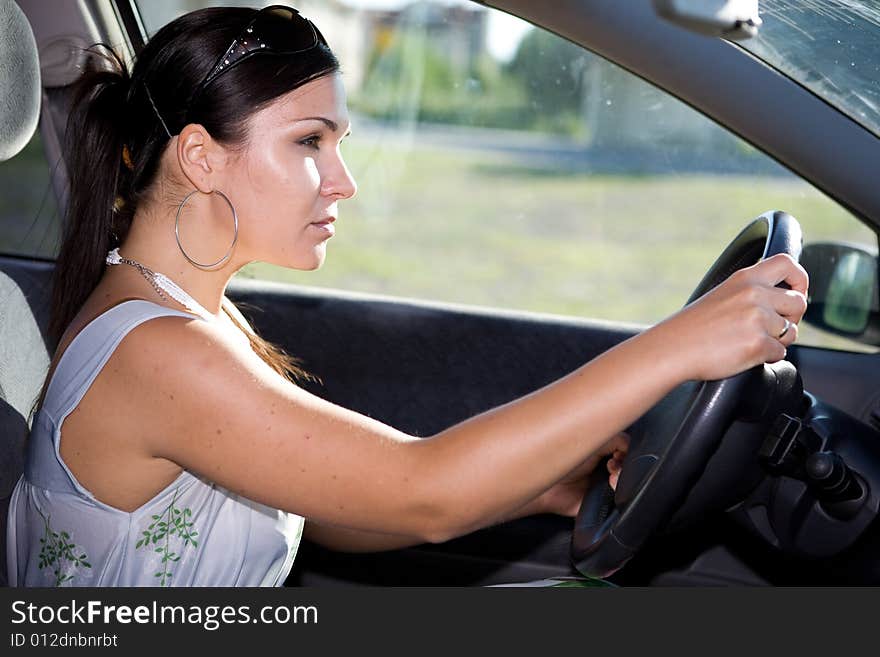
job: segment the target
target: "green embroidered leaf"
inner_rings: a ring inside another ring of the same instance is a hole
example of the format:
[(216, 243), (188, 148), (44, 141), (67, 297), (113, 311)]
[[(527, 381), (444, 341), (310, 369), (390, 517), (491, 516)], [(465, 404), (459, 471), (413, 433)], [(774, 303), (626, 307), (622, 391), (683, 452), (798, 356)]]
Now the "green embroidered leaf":
[(136, 549), (140, 548), (143, 545), (144, 541), (142, 538), (141, 540), (137, 541), (136, 545)]
[(92, 568), (91, 564), (88, 562), (85, 561), (81, 563), (83, 566), (88, 568)]
[(148, 527), (148, 531), (141, 532), (143, 537), (137, 542), (136, 547), (145, 546), (149, 544), (155, 545), (161, 540), (165, 540), (165, 546), (154, 547), (154, 551), (162, 556), (160, 562), (163, 566), (163, 570), (153, 574), (159, 579), (162, 586), (169, 585), (172, 575), (168, 570), (168, 562), (178, 562), (182, 556), (170, 549), (168, 538), (178, 536), (181, 540), (184, 547), (189, 544), (196, 548), (199, 544), (192, 538), (199, 533), (190, 530), (194, 523), (185, 519), (192, 516), (192, 511), (188, 508), (181, 509), (174, 507), (179, 492), (177, 490), (171, 502), (160, 514), (151, 515), (153, 521)]
[(62, 537), (66, 539), (68, 539), (70, 538), (69, 534), (65, 531), (62, 531), (61, 534)]

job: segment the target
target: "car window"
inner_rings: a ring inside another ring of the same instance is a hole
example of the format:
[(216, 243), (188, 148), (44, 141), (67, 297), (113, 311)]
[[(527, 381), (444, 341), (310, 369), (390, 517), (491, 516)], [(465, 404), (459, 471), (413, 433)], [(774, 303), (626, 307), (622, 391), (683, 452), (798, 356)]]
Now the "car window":
[(18, 154), (5, 162), (0, 162), (0, 247), (1, 254), (55, 259), (59, 245), (59, 233), (60, 223), (54, 194), (50, 182), (50, 171), (43, 149), (39, 130), (37, 130), (28, 145)]
[(876, 0), (853, 0), (826, 2), (811, 0), (761, 0), (761, 25), (757, 37), (739, 43), (744, 47), (844, 111), (851, 117), (878, 135), (880, 131), (880, 53), (877, 47), (880, 37), (880, 3)]
[[(257, 262), (241, 270), (239, 276), (374, 293), (640, 323), (653, 323), (679, 309), (709, 266), (746, 223), (769, 209), (786, 210), (800, 221), (807, 241), (847, 241), (876, 250), (876, 235), (836, 203), (756, 149), (682, 103), (614, 65), (558, 37), (495, 10), (463, 2), (305, 2), (297, 5), (319, 25), (342, 62), (353, 120), (353, 133), (342, 149), (359, 184), (359, 195), (343, 205), (325, 265), (319, 272), (297, 272)], [(191, 7), (193, 3), (140, 3), (149, 32)], [(857, 344), (804, 326), (800, 343), (840, 348), (861, 348)]]

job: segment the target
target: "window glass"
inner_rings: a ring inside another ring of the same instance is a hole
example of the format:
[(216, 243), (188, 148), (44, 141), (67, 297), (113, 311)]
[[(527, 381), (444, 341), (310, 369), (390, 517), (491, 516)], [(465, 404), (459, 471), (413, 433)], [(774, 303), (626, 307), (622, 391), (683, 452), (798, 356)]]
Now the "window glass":
[[(301, 1), (297, 6), (317, 23), (342, 62), (354, 130), (342, 150), (359, 185), (358, 197), (343, 203), (325, 265), (318, 272), (297, 272), (257, 262), (241, 270), (239, 276), (408, 297), (652, 324), (679, 309), (722, 250), (751, 219), (772, 208), (787, 211), (801, 222), (807, 241), (848, 241), (876, 249), (876, 236), (845, 210), (774, 161), (682, 103), (610, 63), (550, 33), (475, 3), (447, 2)], [(852, 348), (857, 344), (803, 327), (800, 343)], [(163, 25), (151, 1), (149, 26)]]
[(880, 135), (880, 54), (877, 45), (880, 35), (880, 2), (873, 0), (762, 0), (760, 7), (761, 26), (755, 38), (740, 42), (741, 45), (841, 109), (858, 122)]
[(58, 250), (60, 223), (54, 194), (50, 181), (49, 169), (43, 149), (39, 130), (37, 130), (28, 145), (14, 157), (0, 164), (0, 244), (0, 253), (7, 255), (20, 255), (32, 257), (54, 258)]

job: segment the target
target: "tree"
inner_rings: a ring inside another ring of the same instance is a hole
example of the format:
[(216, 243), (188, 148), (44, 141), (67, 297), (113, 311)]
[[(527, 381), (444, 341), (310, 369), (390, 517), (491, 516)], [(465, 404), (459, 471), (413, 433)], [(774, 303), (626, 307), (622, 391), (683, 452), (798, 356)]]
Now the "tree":
[(532, 101), (535, 110), (539, 113), (580, 114), (584, 89), (584, 70), (587, 64), (587, 56), (583, 49), (551, 33), (538, 29), (533, 29), (527, 33), (520, 43), (515, 55), (507, 67), (510, 74), (526, 87), (528, 96)]

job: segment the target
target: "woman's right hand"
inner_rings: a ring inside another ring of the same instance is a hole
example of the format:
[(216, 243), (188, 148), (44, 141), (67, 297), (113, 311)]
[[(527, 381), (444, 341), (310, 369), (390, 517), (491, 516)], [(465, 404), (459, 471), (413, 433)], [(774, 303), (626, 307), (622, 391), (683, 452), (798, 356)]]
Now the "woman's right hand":
[[(722, 283), (654, 328), (662, 333), (670, 349), (682, 359), (686, 380), (719, 380), (766, 362), (776, 362), (786, 357), (786, 348), (796, 340), (798, 333), (797, 326), (807, 307), (808, 276), (803, 267), (787, 254), (779, 254), (737, 271)], [(791, 289), (776, 288), (783, 280)], [(792, 324), (781, 338), (787, 320)]]

